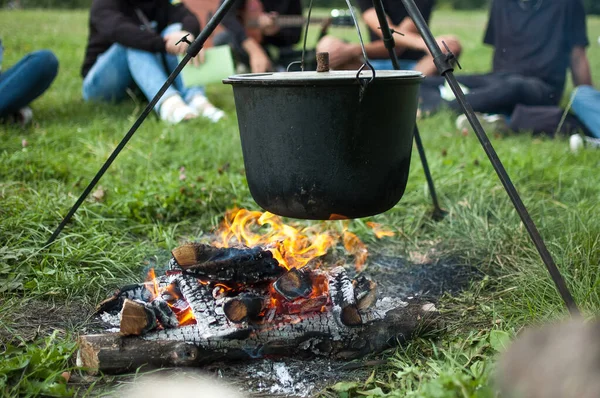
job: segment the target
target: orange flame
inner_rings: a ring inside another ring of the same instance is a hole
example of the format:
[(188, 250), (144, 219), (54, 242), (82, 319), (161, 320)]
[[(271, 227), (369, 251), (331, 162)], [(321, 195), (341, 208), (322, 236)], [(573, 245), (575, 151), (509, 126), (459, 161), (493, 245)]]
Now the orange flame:
[(380, 239), (384, 237), (392, 237), (396, 234), (392, 231), (387, 229), (380, 224), (373, 222), (367, 222), (366, 225), (372, 229), (378, 239)]
[(368, 256), (368, 250), (365, 244), (353, 233), (348, 231), (344, 231), (343, 239), (343, 243), (346, 250), (351, 254), (355, 256), (355, 265), (357, 272), (362, 270)]
[(170, 297), (166, 301), (168, 305), (173, 311), (177, 318), (180, 326), (195, 324), (196, 322), (192, 309), (186, 301), (182, 300), (180, 296), (176, 290), (174, 285), (170, 284), (163, 288), (160, 288), (153, 268), (151, 268), (146, 278), (144, 285), (151, 294), (150, 302), (160, 297), (164, 294), (168, 295)]
[(230, 247), (230, 245), (241, 244), (251, 247), (261, 245), (270, 250), (281, 266), (287, 269), (303, 267), (310, 261), (327, 253), (328, 249), (336, 243), (339, 238), (332, 231), (319, 231), (318, 226), (299, 229), (283, 223), (280, 217), (268, 212), (250, 211), (243, 209), (235, 209), (227, 212), (219, 231), (220, 241), (214, 244), (220, 247)]

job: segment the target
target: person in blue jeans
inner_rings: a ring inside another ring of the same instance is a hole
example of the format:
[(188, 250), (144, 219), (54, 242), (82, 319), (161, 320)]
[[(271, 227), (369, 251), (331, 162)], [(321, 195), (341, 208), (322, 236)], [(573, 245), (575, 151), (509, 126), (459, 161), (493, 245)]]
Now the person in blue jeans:
[(571, 109), (578, 118), (588, 129), (591, 134), (596, 138), (600, 139), (600, 91), (589, 85), (582, 85), (577, 87), (573, 94)]
[[(197, 18), (181, 4), (167, 0), (93, 0), (91, 8), (89, 25), (90, 33), (82, 70), (83, 82), (82, 93), (85, 101), (116, 102), (126, 98), (128, 89), (137, 86), (149, 101), (153, 98), (179, 63), (177, 55), (183, 55), (189, 45), (180, 41), (186, 34), (190, 43), (201, 30)], [(205, 96), (204, 88), (200, 86), (185, 87), (180, 75), (156, 104), (155, 109), (162, 120), (174, 124), (200, 116), (216, 122), (224, 116), (224, 112), (211, 104)], [(198, 57), (192, 62), (199, 63)]]
[(3, 48), (1, 39), (0, 42), (0, 119), (14, 121), (24, 125), (30, 122), (33, 114), (29, 105), (34, 100), (44, 93), (50, 86), (57, 75), (59, 63), (55, 55), (50, 50), (42, 50), (29, 53), (9, 69), (2, 71)]

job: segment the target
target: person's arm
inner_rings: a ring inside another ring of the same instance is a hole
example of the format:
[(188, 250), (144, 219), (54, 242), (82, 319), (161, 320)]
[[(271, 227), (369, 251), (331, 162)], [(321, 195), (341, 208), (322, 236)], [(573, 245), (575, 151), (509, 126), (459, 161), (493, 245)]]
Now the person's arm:
[(243, 48), (249, 56), (251, 71), (255, 73), (261, 73), (271, 69), (271, 63), (269, 58), (260, 44), (252, 38), (247, 36), (245, 28), (237, 17), (244, 7), (245, 5), (245, 0), (237, 0), (234, 4), (229, 12), (225, 16), (222, 21), (222, 25), (230, 32), (235, 43)]
[(134, 19), (123, 14), (120, 10), (119, 4), (121, 0), (94, 0), (91, 7), (90, 14), (90, 24), (95, 28), (98, 33), (112, 42), (121, 44), (126, 47), (134, 48), (151, 52), (165, 52), (165, 43), (160, 35), (147, 29), (140, 29), (139, 25)]
[(565, 30), (567, 34), (567, 39), (571, 49), (570, 56), (570, 67), (574, 86), (585, 85), (592, 85), (592, 81), (590, 67), (586, 52), (586, 48), (589, 44), (587, 36), (585, 9), (581, 0), (571, 0), (569, 4), (567, 23)]
[(577, 46), (572, 49), (570, 59), (570, 67), (574, 86), (585, 85), (592, 85), (591, 71), (590, 68), (589, 61), (587, 57), (585, 47)]

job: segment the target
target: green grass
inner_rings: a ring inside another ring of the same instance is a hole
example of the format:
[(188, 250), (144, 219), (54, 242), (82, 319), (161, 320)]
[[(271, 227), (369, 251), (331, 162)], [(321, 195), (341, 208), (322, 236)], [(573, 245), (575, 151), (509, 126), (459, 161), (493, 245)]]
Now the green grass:
[[(52, 48), (60, 60), (60, 74), (48, 93), (33, 104), (36, 125), (26, 130), (0, 125), (0, 334), (2, 341), (0, 357), (0, 395), (51, 393), (62, 371), (73, 366), (60, 355), (72, 352), (73, 334), (80, 331), (94, 305), (122, 284), (139, 280), (142, 270), (153, 256), (171, 249), (180, 241), (211, 232), (227, 209), (237, 206), (258, 209), (246, 187), (231, 88), (219, 85), (209, 87), (209, 97), (228, 112), (229, 120), (216, 126), (197, 119), (182, 126), (166, 126), (150, 116), (100, 182), (106, 194), (103, 201), (88, 200), (50, 249), (42, 250), (43, 244), (145, 105), (141, 100), (112, 105), (85, 104), (81, 99), (79, 71), (87, 37), (87, 14), (82, 11), (0, 11), (0, 35), (6, 48), (4, 67), (10, 66), (29, 50)], [(474, 135), (464, 135), (453, 127), (453, 117), (444, 112), (419, 123), (442, 206), (450, 212), (444, 221), (436, 223), (429, 216), (431, 205), (418, 156), (414, 155), (406, 195), (391, 211), (369, 218), (399, 232), (379, 245), (401, 256), (434, 248), (439, 256), (451, 256), (478, 267), (489, 276), (460, 296), (443, 300), (440, 307), (449, 320), (448, 330), (428, 339), (419, 340), (390, 354), (390, 365), (375, 369), (371, 378), (323, 392), (328, 396), (374, 395), (444, 397), (493, 396), (489, 383), (500, 336), (511, 336), (525, 325), (565, 316), (563, 305), (535, 249)], [(493, 143), (576, 298), (588, 316), (600, 310), (600, 246), (598, 152), (569, 153), (567, 140), (524, 136), (492, 137)], [(433, 18), (434, 33), (455, 33), (463, 41), (463, 72), (482, 72), (490, 66), (491, 50), (481, 45), (486, 13), (439, 10)], [(348, 227), (372, 246), (375, 241), (362, 220), (351, 221)], [(600, 48), (595, 44), (588, 50), (596, 80), (600, 79)], [(592, 43), (600, 34), (600, 18), (589, 18), (588, 29)], [(23, 362), (35, 352), (48, 360), (33, 364)], [(48, 351), (47, 340), (54, 329), (52, 341), (60, 352)], [(186, 179), (180, 181), (181, 167), (185, 168)], [(69, 395), (73, 390), (63, 389), (58, 394)], [(352, 38), (349, 30), (338, 32)]]

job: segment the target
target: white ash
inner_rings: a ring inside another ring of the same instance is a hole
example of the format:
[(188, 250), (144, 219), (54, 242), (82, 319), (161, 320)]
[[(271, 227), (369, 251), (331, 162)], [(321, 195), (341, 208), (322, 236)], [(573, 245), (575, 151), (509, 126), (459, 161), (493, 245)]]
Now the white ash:
[(120, 311), (118, 312), (113, 314), (106, 312), (101, 313), (100, 316), (101, 320), (114, 328), (118, 328), (120, 327), (121, 317), (121, 313)]

